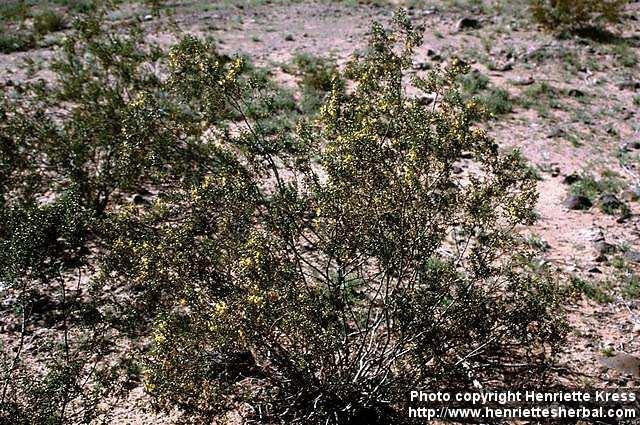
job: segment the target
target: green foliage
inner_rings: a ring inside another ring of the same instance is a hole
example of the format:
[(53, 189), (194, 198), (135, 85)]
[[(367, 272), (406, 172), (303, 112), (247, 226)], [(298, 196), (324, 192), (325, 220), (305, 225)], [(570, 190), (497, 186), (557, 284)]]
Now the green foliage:
[(325, 96), (333, 89), (334, 83), (344, 88), (344, 83), (339, 79), (336, 64), (323, 58), (317, 57), (307, 53), (300, 53), (294, 57), (293, 62), (297, 69), (301, 80), (300, 82), (302, 94), (302, 98), (300, 104), (302, 111), (307, 114), (317, 113), (324, 101)]
[(15, 21), (22, 21), (28, 17), (29, 12), (29, 8), (27, 2), (22, 0), (7, 0), (0, 5), (0, 19), (4, 20)]
[(630, 0), (530, 0), (530, 5), (533, 16), (533, 19), (544, 27), (551, 30), (574, 30), (597, 26), (607, 23), (617, 23), (623, 9)]
[[(601, 179), (594, 178), (593, 176), (585, 174), (576, 182), (572, 184), (570, 190), (573, 195), (585, 196), (590, 199), (593, 203), (597, 203), (599, 196), (608, 194), (615, 195), (627, 187), (627, 183), (614, 173), (612, 174), (604, 172)], [(624, 214), (628, 214), (629, 208), (623, 201), (616, 205), (607, 205), (609, 204), (600, 205), (601, 210), (607, 214), (614, 214), (618, 212)]]
[(576, 276), (571, 276), (571, 283), (572, 287), (576, 290), (579, 295), (584, 294), (588, 298), (599, 303), (608, 303), (613, 302), (614, 298), (605, 290), (600, 287), (600, 285), (595, 285), (588, 282), (587, 281)]
[(35, 29), (37, 33), (42, 35), (62, 30), (64, 27), (64, 21), (63, 17), (59, 14), (52, 10), (47, 9), (37, 13), (34, 17), (33, 24)]
[(487, 110), (490, 113), (494, 116), (509, 113), (513, 111), (513, 106), (511, 97), (508, 91), (504, 89), (491, 89), (488, 93), (479, 98), (480, 100)]
[(16, 32), (0, 34), (0, 53), (11, 53), (29, 50), (35, 47), (36, 43), (35, 37), (31, 33), (24, 31)]
[[(123, 35), (108, 33), (100, 13), (78, 20), (51, 66), (54, 80), (15, 87), (0, 101), (0, 262), (2, 290), (15, 299), (5, 311), (16, 336), (0, 357), (2, 385), (1, 421), (13, 423), (65, 423), (76, 417), (90, 423), (142, 371), (145, 387), (159, 409), (179, 409), (186, 420), (212, 422), (246, 402), (262, 415), (246, 419), (290, 423), (394, 423), (405, 415), (399, 411), (409, 389), (493, 382), (506, 376), (502, 362), (524, 362), (528, 367), (509, 375), (510, 383), (531, 383), (532, 373), (541, 371), (563, 336), (562, 297), (548, 270), (533, 261), (536, 253), (514, 230), (535, 221), (536, 180), (519, 152), (502, 152), (484, 130), (473, 127), (485, 110), (461, 85), (470, 68), (458, 60), (410, 82), (415, 90), (406, 90), (413, 54), (422, 37), (400, 12), (393, 32), (375, 23), (365, 55), (353, 58), (343, 70), (315, 58), (296, 58), (303, 92), (324, 99), (320, 108), (302, 106), (293, 93), (272, 82), (269, 71), (254, 67), (244, 58), (221, 55), (212, 44), (187, 35), (167, 53), (145, 41), (143, 30), (134, 25)], [(46, 328), (46, 361), (24, 347), (27, 334)], [(464, 175), (454, 171), (462, 161), (472, 165)], [(425, 105), (420, 96), (436, 98), (434, 105)], [(131, 204), (133, 194), (144, 200)]]
[[(468, 69), (458, 62), (413, 83), (418, 90), (438, 94), (439, 106), (435, 110), (404, 94), (403, 77), (410, 69), (412, 51), (421, 39), (401, 14), (398, 31), (389, 34), (376, 24), (366, 56), (350, 61), (341, 77), (354, 89), (348, 94), (336, 83), (317, 120), (301, 120), (290, 140), (274, 138), (246, 120), (232, 133), (217, 133), (214, 156), (219, 165), (199, 183), (175, 187), (175, 192), (145, 212), (120, 215), (110, 228), (112, 250), (103, 267), (102, 280), (109, 287), (132, 281), (136, 298), (122, 308), (134, 317), (153, 317), (154, 348), (146, 368), (146, 386), (160, 407), (169, 410), (178, 406), (197, 421), (222, 415), (240, 401), (258, 406), (265, 420), (312, 423), (357, 423), (369, 414), (393, 423), (391, 413), (408, 388), (466, 382), (470, 375), (484, 381), (501, 369), (492, 358), (517, 358), (524, 346), (538, 362), (548, 355), (542, 344), (560, 339), (562, 321), (557, 318), (559, 295), (543, 269), (531, 270), (528, 250), (510, 229), (532, 221), (537, 187), (517, 153), (502, 154), (482, 130), (471, 128), (482, 112), (476, 102), (464, 99), (455, 81)], [(206, 44), (189, 37), (171, 50), (170, 85), (208, 122), (214, 122), (225, 104), (237, 105), (239, 116), (247, 116), (233, 97), (240, 93), (242, 60), (226, 71)], [(469, 151), (479, 170), (465, 185), (451, 169)]]

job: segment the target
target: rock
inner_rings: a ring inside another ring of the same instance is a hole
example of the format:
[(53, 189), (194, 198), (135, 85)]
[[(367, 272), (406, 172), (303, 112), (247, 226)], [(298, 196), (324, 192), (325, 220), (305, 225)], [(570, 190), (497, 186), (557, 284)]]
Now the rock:
[(614, 253), (616, 250), (616, 246), (607, 242), (603, 240), (599, 240), (594, 243), (595, 248), (599, 255), (605, 255)]
[(598, 263), (603, 263), (608, 261), (608, 257), (607, 259), (606, 255), (600, 254), (593, 260)]
[(586, 94), (582, 91), (578, 89), (571, 89), (568, 91), (568, 95), (572, 97), (584, 97), (585, 95)]
[(624, 223), (632, 216), (627, 212), (623, 212), (623, 214), (619, 216), (616, 220), (617, 223)]
[(284, 38), (284, 40), (290, 42), (294, 41), (294, 36), (291, 34), (287, 34)]
[(640, 196), (637, 191), (630, 189), (626, 189), (628, 190), (623, 191), (621, 195), (622, 199), (629, 202), (637, 202), (640, 198)]
[(623, 205), (621, 201), (614, 195), (609, 193), (604, 193), (599, 197), (598, 202), (600, 208), (606, 211), (611, 211), (619, 209)]
[(463, 171), (464, 170), (460, 167), (456, 165), (453, 165), (451, 168), (452, 173), (455, 174), (461, 174)]
[(561, 171), (559, 166), (553, 166), (550, 171), (550, 173), (552, 177), (556, 177), (560, 175)]
[(555, 128), (549, 133), (547, 137), (550, 138), (556, 138), (563, 137), (566, 135), (566, 131), (564, 129), (560, 128)]
[(437, 62), (442, 62), (443, 59), (441, 55), (440, 55), (435, 51), (431, 49), (428, 49), (427, 53), (427, 57), (429, 57), (432, 61)]
[(153, 17), (152, 15), (146, 15), (142, 18), (144, 22), (145, 21), (150, 21), (154, 18)]
[(428, 70), (432, 68), (432, 66), (430, 63), (426, 62), (417, 62), (413, 64), (413, 69), (416, 70)]
[(456, 24), (456, 29), (458, 32), (467, 29), (480, 29), (482, 25), (478, 19), (467, 17), (462, 17)]
[(570, 210), (586, 210), (592, 207), (592, 203), (588, 197), (576, 195), (572, 195), (567, 198), (563, 203), (564, 206)]
[(588, 273), (595, 274), (601, 274), (602, 272), (598, 267), (594, 267), (590, 269), (589, 268)]
[(619, 353), (614, 356), (610, 357), (604, 357), (600, 359), (600, 362), (609, 368), (615, 369), (623, 373), (631, 375), (636, 378), (640, 378), (640, 358), (624, 353)]
[(640, 323), (636, 323), (633, 325), (632, 332), (635, 333), (640, 333)]
[(636, 90), (640, 89), (640, 81), (631, 80), (627, 80), (618, 84), (618, 88), (621, 90)]
[(536, 81), (530, 76), (526, 77), (519, 77), (513, 80), (511, 80), (511, 84), (518, 86), (526, 86), (531, 85)]
[(515, 64), (513, 61), (509, 61), (501, 65), (498, 65), (494, 67), (494, 70), (500, 72), (504, 72), (512, 70)]
[(563, 179), (563, 183), (569, 185), (571, 185), (581, 180), (582, 179), (581, 176), (574, 172), (570, 174), (565, 176)]
[(151, 203), (149, 200), (142, 195), (140, 194), (135, 194), (132, 200), (134, 204), (139, 205), (150, 205)]
[(424, 106), (426, 106), (430, 105), (434, 102), (434, 98), (430, 96), (426, 95), (424, 95), (416, 98), (416, 101), (420, 104)]
[(623, 256), (626, 260), (637, 263), (640, 263), (640, 251), (631, 250), (627, 250), (629, 251), (624, 252)]
[(640, 149), (640, 141), (635, 141), (631, 142), (626, 142), (620, 145), (620, 149), (624, 152), (628, 152), (632, 150), (635, 150)]

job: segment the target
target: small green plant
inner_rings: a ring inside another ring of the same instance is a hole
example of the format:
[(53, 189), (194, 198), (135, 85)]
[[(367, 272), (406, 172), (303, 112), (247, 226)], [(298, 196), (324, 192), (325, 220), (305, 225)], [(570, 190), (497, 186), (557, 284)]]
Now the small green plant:
[(507, 90), (500, 88), (492, 88), (485, 95), (480, 96), (480, 100), (487, 110), (492, 116), (500, 115), (509, 113), (513, 111), (513, 104), (511, 96)]
[(609, 292), (604, 290), (599, 286), (590, 283), (583, 279), (576, 276), (572, 276), (570, 280), (572, 287), (576, 290), (578, 294), (583, 295), (592, 300), (603, 304), (613, 302), (613, 297)]
[(324, 101), (325, 96), (333, 89), (334, 83), (341, 84), (339, 79), (335, 79), (338, 74), (337, 66), (332, 61), (306, 53), (299, 53), (294, 56), (293, 62), (300, 77), (300, 85), (302, 97), (301, 102), (301, 108), (303, 112), (308, 114), (317, 112)]
[(629, 44), (625, 42), (621, 42), (614, 45), (613, 49), (613, 53), (618, 61), (619, 64), (625, 67), (635, 67), (638, 63), (638, 56), (636, 52), (633, 47), (629, 46)]
[(59, 31), (64, 28), (64, 21), (63, 16), (52, 10), (44, 10), (39, 12), (34, 16), (34, 20), (33, 24), (35, 30), (38, 34), (43, 35), (53, 32)]
[(633, 299), (637, 299), (640, 295), (640, 277), (636, 274), (631, 272), (626, 276), (625, 283), (623, 290), (623, 294), (626, 298)]
[[(585, 174), (576, 182), (571, 185), (570, 190), (573, 195), (584, 196), (590, 199), (591, 203), (598, 203), (601, 196), (610, 196), (618, 194), (627, 187), (626, 182), (620, 178), (616, 173), (609, 173), (605, 171), (599, 180), (591, 175)], [(621, 213), (623, 216), (629, 212), (629, 208), (624, 202), (611, 198), (608, 202), (600, 203), (600, 209), (607, 214), (612, 214)]]
[(602, 25), (608, 23), (617, 23), (623, 9), (630, 0), (531, 0), (530, 5), (534, 20), (546, 28), (552, 30), (575, 30)]
[(29, 6), (26, 1), (22, 0), (8, 0), (0, 4), (0, 20), (17, 21), (24, 21), (28, 17), (29, 13)]
[(0, 34), (0, 53), (10, 53), (30, 50), (36, 46), (36, 40), (33, 34), (23, 31), (18, 32), (7, 32), (3, 34)]

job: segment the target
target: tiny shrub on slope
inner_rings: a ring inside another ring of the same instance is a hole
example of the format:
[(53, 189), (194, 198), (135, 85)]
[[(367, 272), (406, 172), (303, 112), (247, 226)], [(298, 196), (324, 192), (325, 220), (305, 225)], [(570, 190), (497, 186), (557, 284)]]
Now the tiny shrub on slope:
[(629, 0), (531, 0), (531, 8), (533, 16), (536, 22), (548, 29), (555, 30), (577, 30), (592, 27), (597, 27), (607, 23), (617, 23), (621, 13), (625, 5), (629, 3)]

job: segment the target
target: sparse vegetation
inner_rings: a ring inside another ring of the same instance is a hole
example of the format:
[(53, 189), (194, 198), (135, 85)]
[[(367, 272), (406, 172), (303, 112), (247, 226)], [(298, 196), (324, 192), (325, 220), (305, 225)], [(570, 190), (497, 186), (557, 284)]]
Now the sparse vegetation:
[(37, 33), (42, 35), (62, 30), (64, 27), (64, 20), (62, 16), (54, 11), (49, 9), (47, 9), (37, 13), (34, 17), (33, 25)]
[(617, 23), (624, 6), (629, 3), (629, 0), (531, 0), (531, 8), (533, 16), (536, 22), (548, 29), (555, 30), (574, 30), (597, 26), (609, 23)]

